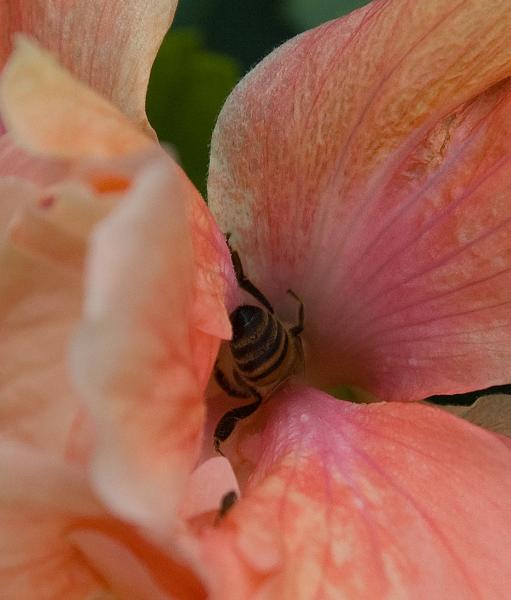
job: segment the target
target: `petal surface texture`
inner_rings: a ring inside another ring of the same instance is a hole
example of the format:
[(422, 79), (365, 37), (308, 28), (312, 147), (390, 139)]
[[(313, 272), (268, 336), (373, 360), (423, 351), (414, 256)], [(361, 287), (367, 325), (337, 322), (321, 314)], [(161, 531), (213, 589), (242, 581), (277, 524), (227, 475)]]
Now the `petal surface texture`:
[(178, 0), (154, 0), (143, 4), (135, 0), (6, 0), (0, 4), (0, 20), (4, 31), (0, 44), (0, 69), (5, 62), (12, 48), (12, 36), (16, 33), (24, 33), (38, 40), (41, 45), (52, 52), (64, 66), (82, 81), (118, 106), (135, 123), (147, 127), (145, 112), (145, 97), (151, 67), (162, 39), (170, 25)]
[(511, 125), (511, 59), (511, 14), (508, 3), (501, 0), (427, 1), (377, 1), (358, 11), (298, 36), (272, 53), (236, 87), (221, 114), (213, 137), (209, 187), (210, 206), (243, 260), (247, 274), (272, 300), (280, 314), (292, 318), (295, 308), (285, 293), (290, 287), (305, 303), (305, 339), (309, 348), (308, 371), (312, 382), (321, 385), (346, 384), (360, 386), (383, 400), (417, 400), (435, 393), (455, 393), (508, 382), (511, 357), (510, 335), (511, 279), (511, 177), (509, 145)]
[[(73, 365), (76, 382), (91, 409), (97, 428), (97, 442), (94, 477), (100, 493), (110, 506), (123, 516), (161, 532), (168, 531), (179, 499), (200, 450), (205, 409), (203, 397), (221, 339), (231, 334), (224, 305), (213, 300), (223, 296), (224, 279), (219, 271), (221, 263), (228, 260), (225, 244), (219, 245), (216, 228), (207, 229), (208, 218), (194, 220), (195, 211), (207, 213), (206, 206), (183, 172), (165, 155), (142, 173), (120, 207), (98, 226), (92, 240), (86, 289), (85, 316), (74, 346)], [(215, 307), (207, 320), (201, 309), (202, 304)]]
[(360, 405), (338, 401), (322, 393), (304, 388), (284, 391), (270, 402), (258, 423), (266, 423), (257, 434), (253, 422), (243, 433), (260, 436), (261, 453), (254, 473), (242, 493), (242, 497), (205, 541), (207, 557), (218, 565), (217, 598), (297, 599), (397, 599), (506, 598), (511, 584), (511, 540), (507, 535), (511, 514), (511, 450), (499, 437), (438, 409), (413, 403), (384, 403)]

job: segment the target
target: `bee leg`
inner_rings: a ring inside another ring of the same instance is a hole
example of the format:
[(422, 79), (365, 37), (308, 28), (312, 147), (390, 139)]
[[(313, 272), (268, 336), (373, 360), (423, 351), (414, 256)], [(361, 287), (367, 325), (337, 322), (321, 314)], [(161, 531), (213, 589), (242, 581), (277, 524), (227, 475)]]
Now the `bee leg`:
[(274, 310), (270, 302), (258, 288), (246, 277), (238, 252), (231, 247), (229, 240), (231, 235), (229, 232), (226, 236), (226, 241), (230, 251), (236, 277), (239, 287), (245, 290), (255, 298), (273, 314)]
[(223, 495), (217, 515), (215, 521), (215, 525), (218, 525), (221, 519), (225, 517), (225, 516), (230, 510), (237, 501), (238, 500), (238, 496), (235, 490), (231, 490)]
[(289, 294), (299, 302), (299, 306), (298, 323), (290, 329), (291, 334), (296, 337), (303, 331), (304, 327), (304, 306), (301, 300), (292, 290), (288, 289), (287, 292)]
[(225, 413), (216, 426), (214, 434), (214, 445), (215, 449), (218, 453), (223, 455), (220, 449), (220, 443), (226, 440), (233, 432), (239, 420), (245, 419), (255, 412), (259, 407), (262, 401), (262, 397), (256, 392), (257, 396), (257, 400), (253, 403), (235, 408)]
[(219, 386), (229, 395), (233, 397), (240, 398), (248, 398), (251, 396), (248, 392), (240, 390), (234, 387), (228, 379), (224, 372), (216, 364), (214, 368), (214, 373), (215, 379)]

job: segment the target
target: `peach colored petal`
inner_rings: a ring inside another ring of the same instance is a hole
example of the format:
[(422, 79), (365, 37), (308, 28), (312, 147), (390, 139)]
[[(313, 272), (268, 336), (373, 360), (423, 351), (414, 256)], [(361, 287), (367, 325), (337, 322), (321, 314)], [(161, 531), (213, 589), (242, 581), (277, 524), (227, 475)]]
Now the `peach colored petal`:
[[(511, 542), (507, 532), (511, 516), (511, 449), (492, 434), (430, 406), (405, 403), (358, 405), (336, 400), (320, 392), (297, 388), (282, 392), (266, 406), (267, 415), (260, 415), (261, 452), (255, 471), (240, 500), (218, 526), (205, 535), (206, 558), (217, 565), (216, 598), (315, 598), (330, 599), (349, 598), (505, 598), (511, 585)], [(243, 596), (232, 573), (242, 574)], [(254, 422), (247, 429), (258, 429)]]
[(266, 292), (284, 317), (293, 318), (295, 307), (285, 293), (291, 287), (305, 302), (305, 340), (310, 351), (306, 367), (309, 378), (322, 385), (349, 384), (365, 388), (381, 399), (403, 400), (420, 399), (435, 393), (453, 393), (509, 382), (510, 346), (511, 187), (508, 142), (511, 131), (511, 48), (507, 42), (511, 31), (511, 14), (505, 2), (474, 0), (392, 1), (373, 3), (342, 20), (333, 21), (293, 39), (266, 58), (234, 91), (220, 115), (213, 139), (209, 187), (210, 206), (225, 231), (233, 231), (232, 240), (254, 282)]
[(81, 555), (66, 539), (64, 535), (68, 519), (65, 517), (49, 516), (45, 513), (31, 515), (0, 510), (0, 526), (2, 533), (0, 540), (0, 587), (2, 591), (2, 598), (6, 600), (29, 600), (35, 598), (47, 600), (81, 600), (88, 598), (109, 599), (106, 586), (92, 569), (86, 564)]
[[(163, 156), (143, 172), (127, 193), (124, 201), (97, 229), (92, 240), (86, 286), (85, 317), (77, 337), (73, 354), (73, 368), (77, 386), (82, 392), (94, 417), (97, 431), (97, 443), (93, 477), (100, 494), (116, 512), (163, 535), (170, 532), (177, 505), (188, 477), (198, 456), (204, 419), (203, 395), (221, 337), (230, 334), (224, 307), (217, 303), (207, 328), (196, 322), (197, 303), (211, 303), (206, 294), (222, 297), (226, 286), (221, 266), (229, 261), (225, 245), (215, 252), (216, 230), (210, 230), (210, 256), (195, 252), (197, 230), (205, 236), (208, 232), (190, 221), (190, 205), (196, 201), (197, 193), (182, 172), (169, 158)], [(205, 270), (209, 275), (209, 288), (195, 286)], [(218, 264), (216, 274), (208, 270)]]
[(178, 0), (154, 0), (142, 3), (135, 0), (74, 0), (70, 2), (66, 0), (7, 0), (0, 5), (0, 20), (3, 29), (0, 41), (0, 70), (10, 53), (13, 34), (22, 32), (36, 39), (43, 47), (52, 51), (61, 63), (83, 82), (114, 103), (135, 123), (148, 128), (145, 112), (145, 97), (151, 67), (159, 45), (171, 22)]
[[(0, 205), (5, 212), (5, 220), (0, 249), (0, 322), (2, 374), (0, 378), (0, 429), (10, 436), (34, 445), (51, 453), (64, 454), (76, 460), (86, 461), (91, 441), (87, 418), (69, 381), (68, 350), (72, 331), (79, 318), (82, 299), (82, 275), (86, 246), (86, 239), (95, 223), (110, 210), (116, 198), (106, 194), (97, 195), (88, 186), (88, 178), (98, 172), (96, 166), (74, 165), (75, 178), (48, 188), (40, 188), (19, 178), (23, 171), (0, 179)], [(37, 166), (38, 160), (27, 157), (26, 168)], [(75, 175), (82, 169), (81, 180)]]
[(0, 443), (0, 541), (0, 585), (2, 600), (17, 600), (40, 598), (45, 600), (78, 599), (88, 598), (105, 591), (105, 586), (66, 538), (67, 529), (74, 518), (97, 518), (103, 514), (103, 509), (92, 496), (84, 474), (60, 460), (45, 455), (29, 446), (1, 438)]
[[(8, 232), (9, 240), (12, 244), (28, 253), (42, 258), (59, 266), (74, 271), (78, 276), (82, 275), (88, 237), (95, 224), (107, 215), (120, 199), (118, 194), (110, 195), (104, 194), (100, 195), (83, 182), (71, 179), (53, 186), (37, 190), (37, 195), (18, 204), (16, 214), (11, 220)], [(17, 182), (20, 188), (24, 188)]]
[(7, 128), (18, 144), (34, 152), (57, 158), (75, 158), (87, 156), (109, 157), (128, 154), (143, 150), (152, 143), (151, 138), (142, 133), (126, 116), (106, 100), (77, 80), (57, 64), (51, 56), (26, 38), (19, 37), (16, 49), (4, 69), (0, 83), (0, 111)]
[(50, 456), (28, 445), (0, 437), (0, 506), (2, 510), (29, 511), (36, 513), (65, 513), (83, 517), (97, 517), (103, 514), (104, 510), (99, 503), (92, 495), (85, 473), (77, 468), (65, 463), (63, 459)]
[(69, 538), (109, 584), (118, 596), (124, 600), (200, 600), (207, 597), (203, 586), (190, 569), (174, 560), (167, 554), (151, 546), (142, 538), (138, 537), (132, 531), (131, 536), (124, 531), (114, 529), (107, 526), (103, 529), (101, 525), (96, 529), (92, 527), (76, 527), (69, 534)]
[(67, 353), (71, 332), (80, 313), (81, 293), (80, 279), (76, 274), (63, 269), (58, 266), (24, 253), (5, 241), (0, 248), (0, 362), (3, 366), (0, 381), (0, 429), (4, 434), (50, 452), (63, 455), (68, 447), (70, 430), (79, 410), (77, 398), (70, 386), (67, 371)]
[(0, 543), (0, 583), (3, 599), (40, 598), (92, 598), (92, 592), (100, 594), (110, 590), (115, 593), (115, 597), (138, 600), (145, 598), (204, 598), (202, 586), (188, 566), (162, 550), (153, 546), (128, 524), (116, 521), (107, 515), (104, 509), (92, 495), (86, 476), (80, 467), (73, 467), (56, 458), (49, 457), (28, 446), (0, 438), (0, 525), (2, 532)]
[(12, 222), (15, 216), (25, 205), (35, 202), (37, 192), (34, 187), (27, 182), (21, 182), (9, 177), (2, 177), (0, 180), (0, 236), (4, 238), (8, 227)]

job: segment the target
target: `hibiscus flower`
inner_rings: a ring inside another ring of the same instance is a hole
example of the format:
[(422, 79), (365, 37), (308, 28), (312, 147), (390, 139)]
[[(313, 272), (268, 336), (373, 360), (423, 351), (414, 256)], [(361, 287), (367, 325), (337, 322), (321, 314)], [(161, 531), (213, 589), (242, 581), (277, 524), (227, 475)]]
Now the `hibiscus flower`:
[[(179, 167), (157, 147), (142, 113), (149, 66), (175, 6), (161, 0), (142, 10), (136, 2), (97, 2), (6, 4), (9, 30), (31, 34), (81, 80), (75, 79), (34, 43), (22, 40), (3, 69), (0, 87), (1, 142), (1, 253), (2, 401), (1, 410), (0, 582), (6, 598), (83, 598), (116, 596), (124, 598), (505, 598), (511, 586), (509, 527), (511, 520), (511, 444), (508, 438), (473, 425), (435, 407), (416, 402), (432, 394), (460, 392), (509, 382), (509, 277), (511, 260), (508, 141), (510, 127), (511, 18), (505, 2), (376, 1), (351, 15), (300, 35), (272, 53), (237, 86), (221, 113), (212, 141), (208, 202), (219, 226)], [(231, 337), (228, 315), (238, 304), (255, 302), (238, 290), (222, 232), (228, 231), (251, 279), (269, 297), (281, 319), (293, 321), (297, 307), (286, 291), (291, 288), (305, 303), (305, 376), (275, 394), (222, 445), (228, 459), (213, 455), (213, 429), (221, 414), (234, 403), (209, 380), (220, 345)], [(340, 383), (362, 389), (374, 403), (354, 403), (332, 397), (327, 391)], [(232, 489), (241, 497), (221, 518), (217, 507)], [(4, 40), (2, 58), (11, 51)]]

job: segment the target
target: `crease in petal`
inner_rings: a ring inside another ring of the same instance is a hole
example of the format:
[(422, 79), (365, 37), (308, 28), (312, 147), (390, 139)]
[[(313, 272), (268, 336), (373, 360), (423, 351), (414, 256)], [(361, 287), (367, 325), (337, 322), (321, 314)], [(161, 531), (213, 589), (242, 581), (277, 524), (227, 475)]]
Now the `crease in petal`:
[[(245, 458), (257, 461), (254, 474), (242, 490), (242, 497), (219, 526), (204, 534), (204, 555), (218, 567), (217, 597), (237, 598), (238, 589), (244, 589), (245, 597), (346, 598), (396, 598), (505, 597), (510, 584), (507, 567), (511, 546), (501, 535), (510, 520), (510, 446), (502, 443), (500, 438), (434, 407), (407, 403), (357, 405), (337, 400), (307, 388), (288, 388), (271, 400), (254, 423), (244, 425), (239, 436), (260, 435), (259, 455)], [(225, 595), (231, 571), (243, 574), (240, 583)]]
[(309, 380), (320, 386), (357, 385), (383, 400), (418, 400), (436, 393), (457, 393), (509, 381), (509, 271), (511, 265), (508, 150), (511, 55), (506, 41), (511, 31), (510, 13), (502, 2), (442, 1), (425, 2), (374, 2), (358, 11), (298, 36), (272, 53), (237, 86), (223, 109), (214, 132), (208, 188), (210, 207), (242, 258), (247, 273), (269, 297), (284, 318), (291, 315), (286, 293), (290, 287), (305, 301), (305, 339), (309, 349), (307, 368)]

